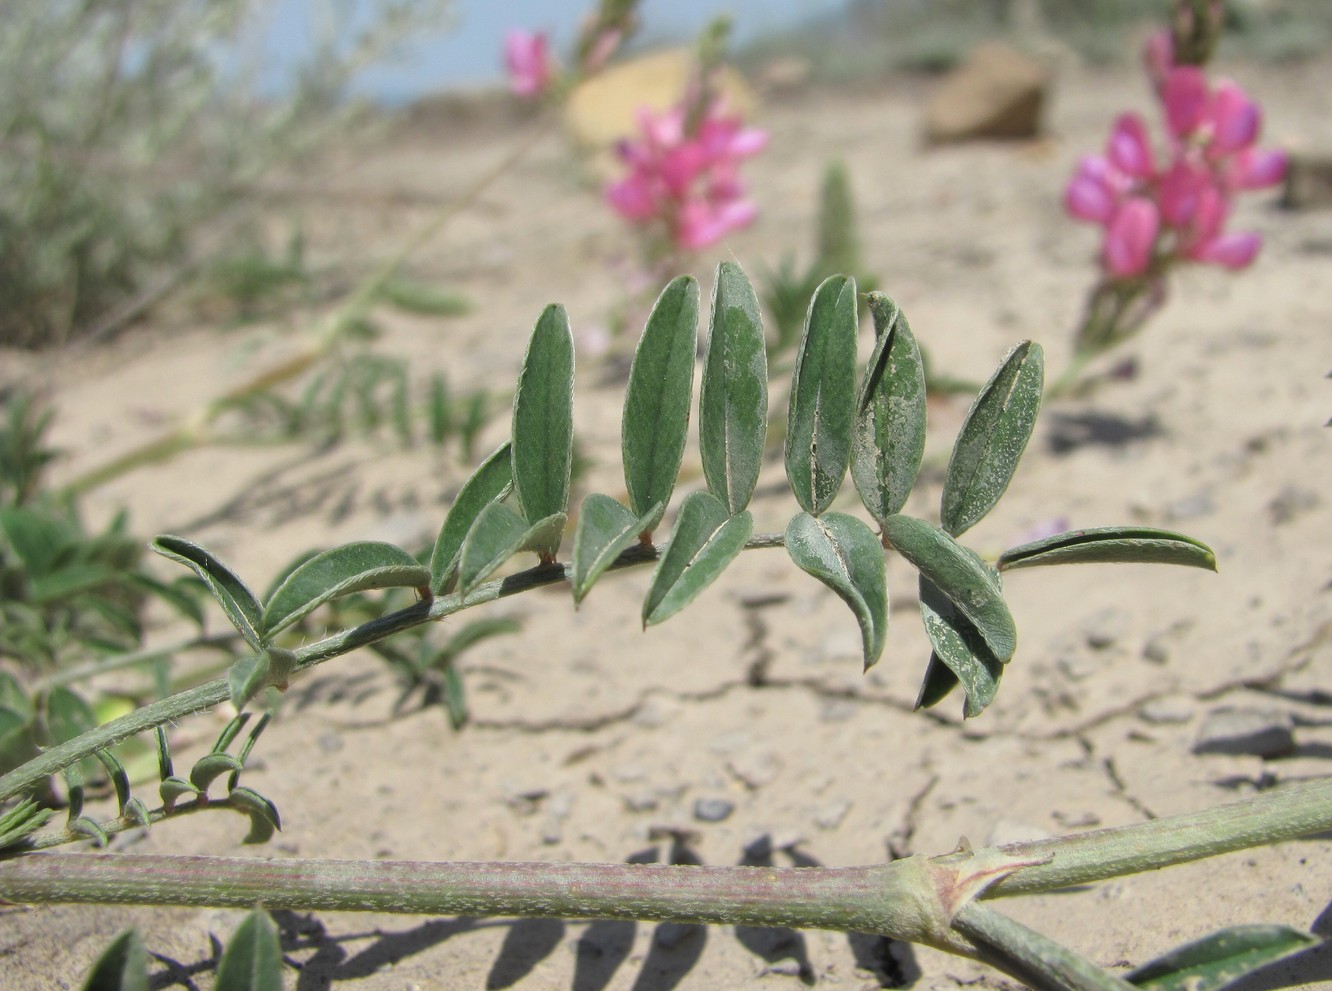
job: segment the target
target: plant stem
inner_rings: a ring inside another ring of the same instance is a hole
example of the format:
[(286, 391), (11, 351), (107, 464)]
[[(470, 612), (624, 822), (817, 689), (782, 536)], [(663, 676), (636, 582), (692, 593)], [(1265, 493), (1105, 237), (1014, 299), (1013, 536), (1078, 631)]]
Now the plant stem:
[(1122, 827), (1097, 830), (1047, 840), (1005, 845), (1003, 853), (1035, 859), (1050, 858), (1049, 863), (1028, 867), (997, 882), (984, 893), (986, 898), (1043, 892), (1141, 872), (1332, 830), (1332, 778), (1324, 778), (1279, 787), (1240, 801), (1204, 810)]
[[(41, 755), (0, 777), (0, 802), (37, 786), (45, 778), (79, 760), (131, 736), (220, 704), (230, 697), (227, 679), (223, 677), (155, 702), (68, 741), (45, 750)], [(496, 581), (486, 582), (464, 596), (458, 593), (420, 602), (296, 650), (298, 672), (427, 622), (439, 620), (465, 609), (572, 578), (572, 565), (542, 565)], [(659, 548), (640, 546), (624, 551), (610, 567), (615, 570), (652, 563), (660, 556)], [(762, 533), (751, 536), (746, 549), (772, 548), (784, 545), (783, 533)]]
[(981, 960), (1022, 981), (1037, 991), (1134, 991), (1134, 986), (1123, 979), (1107, 972), (1065, 946), (991, 909), (973, 903), (964, 907), (953, 920), (954, 929), (969, 939), (976, 947)]
[(744, 924), (884, 933), (921, 942), (933, 889), (923, 857), (860, 868), (777, 868), (555, 863), (434, 863), (379, 861), (285, 860), (129, 855), (33, 855), (0, 862), (0, 897), (10, 901), (183, 905), (304, 910), (363, 911), (435, 915), (552, 917), (653, 920), (710, 924)]

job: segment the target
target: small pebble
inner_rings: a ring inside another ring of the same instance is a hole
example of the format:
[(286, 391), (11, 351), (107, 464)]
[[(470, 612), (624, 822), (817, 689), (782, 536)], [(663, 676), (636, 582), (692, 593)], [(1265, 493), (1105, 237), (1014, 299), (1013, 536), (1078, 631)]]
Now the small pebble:
[(324, 753), (330, 754), (340, 751), (344, 746), (344, 740), (340, 734), (333, 732), (326, 732), (319, 736), (317, 742), (320, 750)]
[(696, 819), (705, 822), (721, 822), (728, 818), (734, 811), (734, 803), (727, 799), (721, 798), (699, 798), (694, 804), (693, 814)]
[(1086, 644), (1096, 650), (1103, 650), (1112, 646), (1127, 636), (1131, 621), (1127, 614), (1119, 610), (1109, 609), (1100, 612), (1091, 617), (1084, 623), (1083, 632)]
[(727, 762), (727, 770), (752, 791), (774, 782), (782, 768), (781, 761), (770, 751), (745, 751), (730, 758)]
[(1155, 725), (1185, 724), (1192, 719), (1196, 710), (1196, 704), (1191, 697), (1181, 695), (1171, 695), (1147, 701), (1139, 708), (1138, 717), (1148, 723)]
[(852, 801), (845, 799), (838, 799), (823, 806), (815, 812), (814, 821), (821, 828), (827, 830), (836, 829), (842, 822), (852, 807)]
[(1254, 755), (1265, 759), (1287, 756), (1295, 750), (1292, 715), (1284, 711), (1225, 707), (1207, 714), (1193, 747), (1193, 753), (1204, 754)]
[(1143, 647), (1143, 658), (1155, 664), (1164, 664), (1168, 662), (1170, 656), (1169, 649), (1163, 637), (1153, 637)]

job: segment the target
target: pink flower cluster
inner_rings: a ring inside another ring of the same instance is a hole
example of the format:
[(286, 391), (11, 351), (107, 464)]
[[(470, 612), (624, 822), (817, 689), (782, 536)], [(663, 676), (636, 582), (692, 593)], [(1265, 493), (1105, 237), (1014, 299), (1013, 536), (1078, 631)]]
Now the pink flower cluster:
[(549, 49), (548, 39), (544, 33), (514, 29), (507, 32), (504, 47), (504, 57), (512, 91), (518, 96), (531, 99), (539, 96), (549, 87), (556, 73), (555, 63)]
[(640, 139), (621, 141), (615, 151), (629, 169), (629, 175), (606, 188), (606, 200), (620, 215), (639, 224), (663, 223), (675, 248), (698, 251), (719, 241), (730, 231), (748, 225), (757, 215), (757, 208), (747, 197), (739, 172), (739, 162), (761, 151), (768, 141), (766, 131), (744, 127), (740, 117), (724, 113), (720, 101), (711, 102), (692, 129), (687, 126), (688, 115), (683, 104), (659, 114), (646, 109), (639, 111)]
[(1132, 279), (1144, 275), (1157, 262), (1181, 258), (1239, 270), (1252, 262), (1262, 244), (1258, 233), (1225, 231), (1236, 193), (1280, 183), (1287, 165), (1284, 152), (1255, 147), (1261, 124), (1261, 110), (1236, 83), (1225, 79), (1210, 87), (1201, 67), (1172, 64), (1158, 37), (1148, 47), (1148, 59), (1163, 107), (1170, 152), (1168, 164), (1158, 166), (1143, 119), (1135, 113), (1125, 113), (1115, 121), (1105, 155), (1084, 156), (1064, 195), (1069, 214), (1105, 226), (1102, 260), (1106, 271), (1113, 279)]

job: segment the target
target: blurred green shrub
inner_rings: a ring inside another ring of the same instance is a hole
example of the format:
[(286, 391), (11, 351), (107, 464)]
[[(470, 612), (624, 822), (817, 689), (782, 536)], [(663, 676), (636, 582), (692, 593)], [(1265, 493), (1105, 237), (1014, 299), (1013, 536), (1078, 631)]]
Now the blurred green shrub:
[(347, 82), (406, 38), (441, 27), (450, 0), (381, 0), (353, 5), (329, 3), (326, 30), (309, 56), (265, 98), (256, 90), (258, 74), (249, 53), (259, 49), (270, 5), (258, 0), (8, 0), (0, 5), (0, 344), (35, 348), (61, 343), (95, 328), (145, 289), (155, 273), (186, 263), (206, 224), (248, 192), (265, 170), (308, 152), (347, 119)]

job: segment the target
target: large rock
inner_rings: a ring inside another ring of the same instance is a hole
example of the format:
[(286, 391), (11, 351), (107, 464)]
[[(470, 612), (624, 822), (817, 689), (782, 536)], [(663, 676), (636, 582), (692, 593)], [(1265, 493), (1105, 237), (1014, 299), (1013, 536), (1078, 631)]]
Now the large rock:
[(1042, 64), (1001, 43), (988, 42), (976, 47), (964, 64), (946, 78), (927, 105), (925, 117), (925, 138), (933, 144), (978, 139), (1017, 139), (1034, 137), (1041, 132), (1041, 118), (1050, 81), (1049, 72)]
[[(659, 112), (681, 102), (695, 61), (691, 49), (670, 49), (616, 64), (579, 85), (570, 96), (565, 108), (566, 126), (577, 144), (593, 152), (604, 150), (621, 138), (639, 134), (638, 111), (645, 107)], [(720, 88), (729, 110), (748, 116), (754, 108), (755, 96), (738, 73), (724, 66), (720, 79)]]

